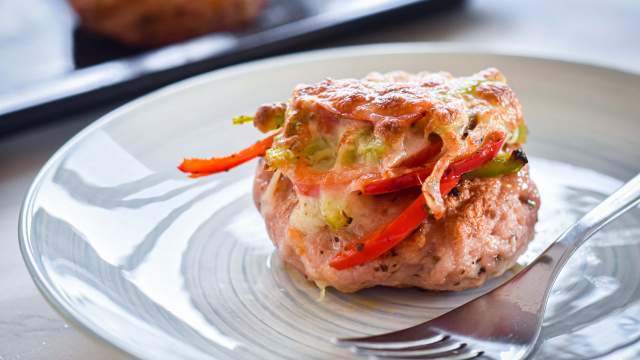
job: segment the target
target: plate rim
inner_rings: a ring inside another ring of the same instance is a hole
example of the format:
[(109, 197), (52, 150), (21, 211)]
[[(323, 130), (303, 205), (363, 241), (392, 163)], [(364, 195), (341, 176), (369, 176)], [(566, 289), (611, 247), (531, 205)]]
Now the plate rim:
[(558, 63), (566, 65), (588, 67), (602, 71), (610, 71), (640, 79), (640, 71), (631, 68), (588, 59), (578, 56), (570, 56), (554, 52), (524, 50), (516, 47), (478, 45), (455, 42), (395, 42), (333, 47), (281, 55), (234, 65), (201, 74), (173, 83), (134, 99), (118, 107), (99, 117), (66, 141), (44, 164), (33, 179), (25, 195), (19, 212), (18, 231), (19, 248), (26, 267), (39, 292), (50, 306), (67, 322), (73, 324), (74, 328), (123, 355), (142, 357), (150, 354), (138, 348), (129, 346), (98, 326), (91, 326), (82, 312), (77, 311), (64, 300), (59, 289), (45, 279), (46, 270), (38, 265), (33, 245), (34, 240), (30, 233), (31, 211), (45, 175), (61, 162), (73, 147), (102, 127), (126, 114), (159, 98), (173, 95), (189, 88), (221, 78), (256, 70), (264, 70), (284, 64), (295, 65), (322, 60), (345, 58), (366, 54), (373, 56), (389, 54), (413, 53), (432, 54), (467, 54), (496, 56), (529, 59)]

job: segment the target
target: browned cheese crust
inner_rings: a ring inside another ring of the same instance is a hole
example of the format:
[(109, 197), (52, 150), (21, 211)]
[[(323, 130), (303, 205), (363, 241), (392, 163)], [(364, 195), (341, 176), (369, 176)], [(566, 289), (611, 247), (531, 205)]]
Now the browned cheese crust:
[(178, 41), (215, 31), (229, 30), (249, 23), (257, 17), (263, 8), (265, 0), (69, 0), (79, 16), (82, 26), (91, 31), (116, 39), (132, 46), (147, 47), (156, 46)]

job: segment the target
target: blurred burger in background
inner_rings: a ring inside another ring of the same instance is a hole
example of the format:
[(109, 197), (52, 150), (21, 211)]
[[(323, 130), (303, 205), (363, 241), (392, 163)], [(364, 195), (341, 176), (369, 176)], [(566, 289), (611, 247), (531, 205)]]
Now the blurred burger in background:
[(264, 7), (266, 0), (68, 0), (77, 13), (80, 19), (81, 26), (88, 30), (120, 41), (130, 46), (139, 47), (153, 47), (171, 43), (212, 32), (230, 30), (242, 27), (254, 21)]

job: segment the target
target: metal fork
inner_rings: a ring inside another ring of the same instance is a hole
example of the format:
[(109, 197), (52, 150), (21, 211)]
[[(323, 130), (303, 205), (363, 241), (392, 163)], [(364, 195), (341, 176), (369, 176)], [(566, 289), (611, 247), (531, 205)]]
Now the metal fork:
[(522, 359), (531, 354), (536, 347), (549, 294), (556, 277), (567, 261), (582, 244), (605, 225), (640, 202), (640, 173), (572, 225), (530, 264), (509, 281), (482, 296), (427, 322), (406, 329), (369, 337), (334, 339), (334, 343), (347, 347), (358, 354), (374, 358), (447, 359)]

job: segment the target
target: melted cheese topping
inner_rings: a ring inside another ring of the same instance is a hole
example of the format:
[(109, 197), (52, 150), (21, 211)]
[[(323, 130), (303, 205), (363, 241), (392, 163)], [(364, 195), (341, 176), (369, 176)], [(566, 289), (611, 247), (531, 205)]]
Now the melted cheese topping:
[(317, 84), (297, 86), (287, 106), (283, 135), (277, 138), (274, 147), (288, 151), (287, 156), (278, 166), (297, 186), (297, 191), (313, 194), (309, 184), (320, 183), (320, 189), (356, 191), (363, 178), (374, 176), (390, 176), (404, 172), (403, 162), (427, 147), (434, 133), (442, 140), (442, 150), (438, 156), (433, 173), (424, 181), (422, 189), (432, 213), (437, 217), (444, 216), (444, 205), (439, 189), (440, 180), (451, 161), (473, 154), (481, 145), (485, 136), (493, 132), (514, 134), (523, 120), (520, 104), (502, 74), (496, 69), (490, 68), (468, 77), (456, 78), (445, 72), (411, 74), (403, 72), (373, 73), (362, 79), (325, 80)]

